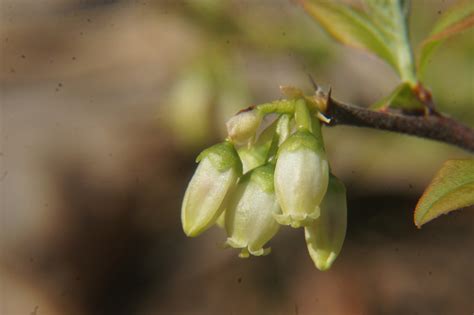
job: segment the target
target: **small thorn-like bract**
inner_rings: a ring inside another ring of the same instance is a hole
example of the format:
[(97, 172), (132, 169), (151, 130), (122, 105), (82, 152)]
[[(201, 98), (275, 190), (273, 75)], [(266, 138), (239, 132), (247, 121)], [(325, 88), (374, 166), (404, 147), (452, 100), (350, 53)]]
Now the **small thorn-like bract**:
[(226, 124), (229, 138), (235, 143), (239, 145), (249, 144), (254, 141), (257, 130), (258, 129), (263, 118), (262, 114), (256, 109), (251, 109), (239, 113), (228, 120)]
[(331, 175), (329, 181), (328, 189), (320, 207), (321, 212), (319, 218), (310, 225), (305, 227), (305, 237), (309, 253), (316, 267), (322, 271), (328, 270), (332, 265), (339, 253), (342, 247), (346, 233), (347, 217), (346, 191), (343, 183), (335, 177)]
[(197, 161), (199, 165), (188, 186), (183, 200), (181, 212), (181, 217), (183, 229), (186, 235), (193, 237), (198, 235), (214, 224), (224, 210), (226, 198), (236, 185), (238, 179), (242, 173), (242, 166), (239, 158), (232, 144), (228, 142), (224, 142), (213, 146), (205, 150), (198, 156)]
[(227, 205), (226, 212), (225, 224), (228, 236), (226, 244), (234, 248), (238, 248), (242, 250), (239, 257), (246, 258), (251, 254), (257, 256), (265, 255), (270, 252), (270, 248), (263, 248), (266, 243), (278, 232), (279, 225), (273, 217), (273, 213), (279, 210), (279, 206), (275, 196), (273, 176), (274, 168), (271, 164), (267, 164), (251, 171), (241, 178), (235, 191), (232, 195)]
[(279, 148), (275, 171), (275, 185), (276, 195), (282, 210), (281, 213), (275, 214), (275, 219), (281, 224), (290, 225), (294, 228), (308, 225), (318, 218), (320, 214), (319, 206), (326, 192), (328, 183), (329, 169), (323, 146), (322, 141), (317, 139), (313, 134), (307, 131), (298, 131), (289, 137)]

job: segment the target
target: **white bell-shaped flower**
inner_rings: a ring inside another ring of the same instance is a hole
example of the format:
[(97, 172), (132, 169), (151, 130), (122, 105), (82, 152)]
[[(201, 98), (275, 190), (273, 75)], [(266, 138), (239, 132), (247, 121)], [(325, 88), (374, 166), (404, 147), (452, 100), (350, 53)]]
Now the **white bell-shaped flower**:
[(319, 218), (314, 221), (311, 225), (305, 227), (305, 237), (309, 253), (316, 267), (322, 271), (328, 270), (332, 265), (337, 257), (342, 247), (346, 233), (347, 219), (347, 212), (346, 191), (343, 183), (338, 179), (331, 175), (329, 181), (328, 189), (320, 207), (321, 210)]
[(273, 176), (274, 168), (272, 164), (267, 164), (251, 171), (242, 177), (238, 184), (237, 188), (231, 197), (227, 205), (226, 212), (225, 224), (228, 236), (226, 243), (230, 247), (242, 249), (239, 257), (246, 258), (251, 254), (257, 256), (268, 254), (271, 248), (263, 248), (266, 243), (278, 232), (279, 225), (273, 217), (273, 213), (279, 211), (279, 206), (275, 196)]
[(236, 185), (238, 179), (242, 173), (242, 166), (239, 158), (232, 144), (228, 142), (224, 142), (213, 146), (205, 150), (198, 156), (197, 161), (199, 164), (186, 190), (182, 204), (181, 217), (183, 229), (186, 235), (194, 237), (198, 235), (214, 224), (225, 208), (225, 202), (227, 198)]
[(319, 217), (320, 213), (319, 206), (326, 192), (328, 183), (329, 169), (327, 159), (324, 150), (322, 140), (317, 139), (313, 134), (308, 131), (297, 131), (288, 138), (281, 146), (278, 152), (274, 179), (277, 198), (281, 207), (282, 212), (275, 215), (275, 219), (281, 224), (288, 225), (295, 227), (305, 226), (310, 224)]

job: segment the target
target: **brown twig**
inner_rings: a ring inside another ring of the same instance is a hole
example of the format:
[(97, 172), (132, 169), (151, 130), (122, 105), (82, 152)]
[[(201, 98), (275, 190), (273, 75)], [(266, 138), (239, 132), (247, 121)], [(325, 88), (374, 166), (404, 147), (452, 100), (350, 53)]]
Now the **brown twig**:
[(389, 111), (381, 112), (343, 103), (332, 98), (329, 91), (327, 102), (327, 107), (325, 113), (331, 120), (330, 125), (349, 125), (361, 127), (365, 127), (401, 133), (439, 141), (454, 145), (474, 153), (474, 130), (453, 119), (441, 114), (413, 116)]

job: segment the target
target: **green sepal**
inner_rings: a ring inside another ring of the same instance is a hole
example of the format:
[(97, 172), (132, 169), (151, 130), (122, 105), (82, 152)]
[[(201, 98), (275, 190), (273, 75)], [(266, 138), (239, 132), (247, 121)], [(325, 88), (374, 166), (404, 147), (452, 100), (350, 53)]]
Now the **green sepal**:
[(292, 135), (280, 146), (279, 153), (283, 151), (295, 151), (304, 148), (311, 150), (318, 153), (324, 153), (324, 146), (321, 138), (319, 141), (315, 136), (315, 135), (308, 131), (297, 131)]
[(270, 163), (266, 164), (258, 167), (248, 172), (241, 177), (239, 181), (240, 184), (244, 183), (250, 180), (258, 185), (264, 191), (268, 193), (274, 193), (274, 165)]
[(258, 184), (260, 188), (264, 191), (268, 193), (272, 193), (275, 191), (274, 188), (274, 166), (270, 163), (269, 163), (257, 168), (252, 171), (250, 176), (250, 180)]
[(227, 171), (229, 169), (235, 167), (240, 174), (242, 171), (242, 164), (238, 155), (232, 143), (228, 141), (224, 141), (208, 148), (201, 152), (196, 159), (197, 164), (205, 158), (208, 158), (211, 162), (213, 166), (221, 172)]

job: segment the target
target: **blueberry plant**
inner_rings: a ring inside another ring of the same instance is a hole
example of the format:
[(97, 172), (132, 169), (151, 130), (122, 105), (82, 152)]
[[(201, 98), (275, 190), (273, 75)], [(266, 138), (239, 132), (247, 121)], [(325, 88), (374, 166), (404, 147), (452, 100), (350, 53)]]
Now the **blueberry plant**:
[[(430, 54), (446, 39), (474, 25), (474, 1), (461, 1), (441, 16), (426, 39), (422, 41), (415, 57), (408, 35), (409, 0), (364, 0), (365, 10), (357, 9), (335, 1), (319, 0), (300, 0), (301, 7), (329, 34), (343, 44), (375, 54), (392, 66), (400, 78), (400, 82), (393, 92), (369, 108), (346, 104), (333, 98), (330, 91), (324, 92), (313, 82), (315, 93), (308, 96), (296, 87), (280, 87), (285, 98), (243, 109), (227, 122), (227, 139), (205, 150), (197, 157), (198, 167), (186, 190), (181, 211), (182, 226), (186, 236), (195, 237), (214, 225), (224, 227), (227, 234), (226, 246), (240, 249), (240, 257), (267, 255), (271, 251), (266, 245), (278, 231), (281, 224), (303, 230), (309, 254), (318, 270), (329, 270), (341, 250), (346, 233), (347, 213), (346, 191), (344, 185), (332, 172), (326, 155), (321, 126), (349, 125), (387, 130), (445, 142), (474, 153), (474, 130), (438, 111), (430, 91), (424, 84), (423, 76)], [(414, 222), (419, 227), (442, 214), (474, 204), (474, 159), (446, 161), (420, 199), (414, 213)]]

